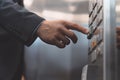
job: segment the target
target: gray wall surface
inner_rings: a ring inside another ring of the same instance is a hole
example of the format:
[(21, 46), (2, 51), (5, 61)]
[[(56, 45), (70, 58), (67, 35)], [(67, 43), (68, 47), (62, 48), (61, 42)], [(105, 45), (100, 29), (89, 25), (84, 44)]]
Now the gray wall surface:
[(87, 63), (87, 41), (86, 36), (83, 35), (77, 32), (76, 33), (79, 38), (79, 40), (76, 45), (72, 43), (64, 49), (60, 49), (54, 46), (50, 45), (47, 44), (43, 42), (38, 39), (37, 39), (31, 47), (25, 47), (25, 60), (26, 74), (27, 80), (80, 80), (81, 70), (83, 66)]

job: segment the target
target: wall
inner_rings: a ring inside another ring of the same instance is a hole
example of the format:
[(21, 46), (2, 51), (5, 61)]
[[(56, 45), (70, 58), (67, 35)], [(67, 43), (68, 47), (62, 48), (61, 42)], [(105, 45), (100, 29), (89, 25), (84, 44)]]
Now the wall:
[[(78, 32), (74, 31), (78, 37), (78, 41), (77, 44), (75, 44), (71, 43), (70, 45), (63, 49), (60, 49), (54, 46), (50, 45), (49, 45), (43, 42), (38, 38), (30, 47), (25, 47), (25, 66), (26, 70), (25, 71), (27, 79), (28, 80), (80, 80), (80, 76), (82, 67), (87, 63), (87, 49), (88, 44), (86, 36)], [(87, 27), (88, 15), (88, 2), (85, 0), (84, 1), (80, 0), (35, 0), (31, 6), (27, 7), (28, 9), (49, 20), (53, 20), (60, 19), (69, 20), (75, 22), (84, 26)], [(53, 16), (49, 14), (51, 14), (56, 14)], [(39, 5), (40, 3), (40, 7)], [(58, 16), (55, 16), (56, 15)]]

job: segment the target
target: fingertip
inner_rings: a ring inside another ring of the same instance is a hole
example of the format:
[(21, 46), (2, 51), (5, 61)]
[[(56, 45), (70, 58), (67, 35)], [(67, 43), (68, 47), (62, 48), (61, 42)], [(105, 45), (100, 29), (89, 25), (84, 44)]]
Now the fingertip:
[(77, 40), (77, 36), (76, 39), (73, 40), (73, 43), (76, 44), (78, 39)]
[(77, 39), (74, 43), (75, 45), (77, 43)]
[(85, 29), (84, 33), (87, 34), (89, 33), (89, 30), (87, 29)]
[(84, 34), (88, 34), (89, 33), (89, 29), (79, 25), (78, 31), (83, 33)]
[(66, 45), (69, 45), (70, 44), (70, 40), (69, 40)]

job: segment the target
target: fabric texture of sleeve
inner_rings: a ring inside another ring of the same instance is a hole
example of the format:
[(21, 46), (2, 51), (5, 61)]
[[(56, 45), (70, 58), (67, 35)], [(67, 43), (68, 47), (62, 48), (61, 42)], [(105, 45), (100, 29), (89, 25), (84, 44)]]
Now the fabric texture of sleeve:
[(38, 28), (45, 19), (25, 9), (24, 7), (20, 6), (16, 3), (15, 3), (11, 0), (0, 0), (0, 25), (3, 25), (0, 27), (2, 27), (7, 31), (14, 35), (15, 36), (26, 45), (28, 46), (32, 44), (37, 37), (36, 32)]

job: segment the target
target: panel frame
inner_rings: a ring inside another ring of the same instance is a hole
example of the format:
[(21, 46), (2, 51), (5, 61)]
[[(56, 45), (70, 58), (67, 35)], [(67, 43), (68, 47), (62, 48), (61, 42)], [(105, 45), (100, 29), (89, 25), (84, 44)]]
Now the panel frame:
[(104, 15), (103, 13), (104, 17), (104, 47), (103, 62), (104, 60), (103, 65), (103, 71), (104, 71), (103, 75), (104, 73), (103, 77), (104, 79), (102, 80), (118, 80), (117, 77), (118, 73), (117, 75), (117, 65), (118, 67), (117, 62), (117, 58), (116, 43), (116, 13), (115, 8), (116, 4), (116, 0), (103, 0)]

